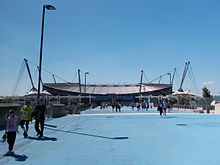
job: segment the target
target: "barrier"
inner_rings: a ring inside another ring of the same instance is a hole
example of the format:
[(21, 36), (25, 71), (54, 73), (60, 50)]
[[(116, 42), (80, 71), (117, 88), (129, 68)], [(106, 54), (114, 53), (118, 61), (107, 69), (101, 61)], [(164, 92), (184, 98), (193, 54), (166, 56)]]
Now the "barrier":
[(214, 113), (216, 114), (220, 114), (220, 103), (216, 103), (218, 104), (215, 104), (215, 109)]
[(49, 117), (56, 118), (61, 117), (66, 115), (65, 109), (65, 105), (63, 104), (53, 104), (47, 107), (47, 113)]

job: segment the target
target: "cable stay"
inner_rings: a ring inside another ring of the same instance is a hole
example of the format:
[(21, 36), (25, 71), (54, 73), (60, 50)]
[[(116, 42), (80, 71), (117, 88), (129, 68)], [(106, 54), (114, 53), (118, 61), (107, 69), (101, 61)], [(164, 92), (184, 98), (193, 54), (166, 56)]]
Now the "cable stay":
[[(40, 83), (43, 84), (42, 75), (40, 78)], [(37, 65), (38, 73), (39, 71), (39, 67)]]
[(175, 82), (176, 85), (175, 85), (177, 88), (177, 90), (180, 85), (180, 82), (179, 81), (181, 76), (180, 76), (178, 71), (176, 70), (175, 74), (176, 76), (174, 77), (177, 77), (173, 80), (177, 80)]
[(144, 76), (144, 77), (149, 84), (149, 81), (145, 73), (146, 72), (143, 72)]
[(20, 69), (19, 72), (15, 85), (12, 92), (12, 96), (15, 96), (16, 92), (16, 90), (17, 92), (19, 87), (20, 87), (23, 75), (25, 66), (25, 62), (23, 61)]
[[(69, 82), (65, 80), (59, 76), (55, 74), (54, 74), (51, 72), (43, 68), (42, 69), (42, 70), (52, 75), (54, 75), (54, 76), (62, 81), (65, 81), (63, 82), (67, 83)], [(38, 69), (38, 65), (35, 64), (29, 61), (29, 63), (37, 67)]]
[(190, 76), (192, 83), (194, 90), (195, 88), (195, 93), (198, 94), (199, 94), (199, 90), (196, 80), (193, 70), (191, 65), (190, 64), (189, 70)]
[(176, 69), (175, 67), (173, 74), (172, 81), (171, 79), (171, 84), (173, 84), (174, 78), (176, 73)]
[(34, 73), (33, 80), (35, 83), (36, 85), (37, 83), (38, 78), (37, 80), (38, 73), (37, 75), (38, 71), (39, 73), (38, 68), (36, 68)]
[[(170, 77), (170, 83), (171, 85), (173, 80), (171, 80), (171, 73), (169, 72), (173, 72), (173, 70), (171, 70), (166, 73), (162, 75), (161, 75), (158, 77), (150, 81), (149, 83), (152, 83), (158, 80), (159, 80), (158, 83), (159, 85), (160, 83), (162, 78), (165, 76), (169, 75)], [(173, 78), (174, 80), (174, 75)], [(174, 71), (175, 69), (176, 69), (175, 67)]]
[(77, 76), (77, 72), (76, 72), (72, 81), (71, 82), (73, 83)]
[[(76, 72), (72, 81), (70, 82), (73, 83), (76, 78), (78, 74), (78, 72)], [(70, 89), (72, 87), (70, 83), (68, 81), (67, 83), (69, 84), (68, 89)]]

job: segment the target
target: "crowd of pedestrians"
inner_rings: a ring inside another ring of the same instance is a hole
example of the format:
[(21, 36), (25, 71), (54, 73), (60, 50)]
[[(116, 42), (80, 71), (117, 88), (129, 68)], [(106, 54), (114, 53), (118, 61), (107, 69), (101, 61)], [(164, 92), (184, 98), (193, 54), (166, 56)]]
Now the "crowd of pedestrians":
[[(28, 137), (29, 123), (32, 122), (33, 117), (35, 120), (35, 130), (37, 134), (36, 136), (39, 136), (39, 138), (43, 137), (44, 125), (44, 123), (46, 115), (46, 106), (42, 104), (42, 99), (39, 99), (37, 105), (34, 109), (30, 106), (30, 102), (28, 100), (25, 104), (21, 109), (20, 112), (19, 117), (20, 121), (20, 125), (23, 131), (23, 135), (25, 139), (26, 138)], [(16, 134), (19, 133), (18, 128), (19, 122), (18, 118), (15, 114), (13, 110), (9, 110), (8, 114), (6, 116), (6, 126), (5, 133), (2, 138), (6, 140), (7, 138), (8, 148), (8, 152), (4, 155), (10, 155), (14, 154), (13, 151), (14, 144), (16, 139)], [(39, 130), (39, 126), (40, 124), (40, 128)]]
[[(138, 111), (142, 110), (143, 111), (148, 111), (151, 107), (152, 109), (152, 105), (151, 105), (148, 100), (144, 100), (144, 101), (140, 103), (141, 102), (136, 102), (132, 101), (132, 102), (127, 104), (126, 106), (131, 106), (132, 111), (134, 111), (136, 109)], [(157, 109), (160, 113), (161, 118), (162, 116), (166, 116), (166, 112), (168, 111), (170, 112), (171, 107), (170, 103), (165, 100), (167, 99), (162, 100), (164, 101), (159, 100)], [(111, 105), (113, 113), (114, 111), (117, 112), (121, 112), (121, 109), (124, 105), (119, 102), (115, 102), (117, 103), (112, 103)], [(108, 104), (104, 104), (103, 106), (102, 104), (100, 109), (104, 109), (108, 107)]]

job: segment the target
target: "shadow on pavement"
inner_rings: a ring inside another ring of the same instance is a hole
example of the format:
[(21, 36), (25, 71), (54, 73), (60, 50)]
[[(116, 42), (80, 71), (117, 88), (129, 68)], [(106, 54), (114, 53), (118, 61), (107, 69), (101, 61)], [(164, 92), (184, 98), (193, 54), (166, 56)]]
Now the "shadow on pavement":
[(46, 126), (54, 128), (58, 128), (57, 127), (56, 125), (47, 124), (43, 124)]
[(57, 138), (51, 137), (45, 137), (47, 136), (39, 137), (33, 137), (29, 136), (28, 139), (42, 141), (57, 141)]
[(14, 153), (9, 155), (3, 155), (8, 157), (10, 157), (8, 156), (14, 157), (16, 161), (26, 161), (26, 160), (28, 157), (27, 156), (23, 154), (24, 155), (19, 155)]
[(60, 130), (51, 128), (46, 128), (44, 129), (49, 129), (50, 130), (62, 132), (75, 134), (88, 136), (102, 138), (113, 140), (119, 140), (130, 139), (127, 137), (108, 137), (97, 135), (83, 133), (71, 131)]

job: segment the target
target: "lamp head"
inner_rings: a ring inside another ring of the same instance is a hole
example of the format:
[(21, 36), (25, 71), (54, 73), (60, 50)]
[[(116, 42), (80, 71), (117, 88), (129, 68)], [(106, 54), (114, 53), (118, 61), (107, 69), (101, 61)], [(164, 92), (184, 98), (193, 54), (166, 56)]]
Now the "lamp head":
[(45, 8), (49, 10), (56, 10), (56, 8), (54, 6), (50, 5), (44, 5)]

